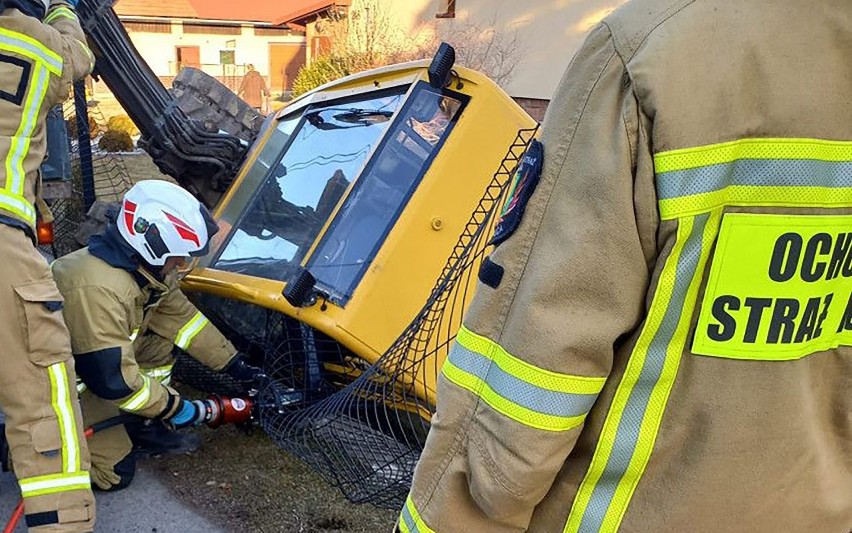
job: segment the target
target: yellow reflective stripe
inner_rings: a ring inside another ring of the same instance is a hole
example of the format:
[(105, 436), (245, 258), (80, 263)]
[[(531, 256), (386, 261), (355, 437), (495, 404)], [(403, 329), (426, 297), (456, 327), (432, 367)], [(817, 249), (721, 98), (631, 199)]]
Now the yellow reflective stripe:
[(545, 389), (572, 394), (599, 394), (606, 380), (604, 377), (585, 377), (558, 373), (537, 367), (512, 355), (497, 343), (462, 326), (458, 332), (456, 340), (461, 345), (470, 350), (488, 357), (504, 370), (517, 378)]
[(151, 378), (156, 380), (165, 385), (170, 384), (174, 364), (159, 367), (142, 369), (143, 373)]
[(51, 386), (51, 403), (59, 424), (61, 443), (61, 452), (63, 463), (63, 471), (67, 473), (79, 472), (81, 463), (80, 451), (76, 421), (72, 405), (71, 391), (69, 385), (69, 379), (64, 361), (48, 367)]
[(403, 533), (435, 533), (422, 519), (413, 502), (410, 496), (409, 496), (401, 513), (399, 523), (399, 527)]
[(80, 41), (75, 41), (84, 51), (87, 55), (89, 62), (90, 70), (94, 69), (96, 63), (96, 59), (89, 47), (84, 43)]
[(442, 369), (445, 378), (477, 396), (498, 412), (517, 422), (533, 428), (548, 431), (567, 431), (580, 425), (588, 414), (605, 382), (606, 378), (575, 376), (557, 373), (534, 366), (510, 354), (498, 344), (469, 330), (463, 325)]
[(134, 329), (129, 337), (130, 342), (134, 342), (138, 336), (140, 330), (138, 329), (140, 328), (135, 328), (137, 329)]
[(737, 160), (748, 159), (786, 160), (805, 159), (836, 162), (852, 161), (852, 142), (794, 138), (763, 138), (759, 139), (742, 139), (730, 142), (669, 151), (655, 154), (654, 159), (655, 170), (657, 174), (714, 165), (731, 163)]
[(22, 196), (24, 192), (24, 186), (26, 175), (24, 167), (24, 162), (29, 152), (32, 136), (36, 126), (39, 113), (46, 96), (49, 82), (47, 69), (38, 63), (34, 68), (33, 77), (22, 112), (21, 121), (16, 133), (11, 139), (11, 144), (6, 159), (6, 189), (13, 195)]
[(23, 499), (77, 490), (88, 490), (91, 486), (90, 476), (88, 472), (75, 472), (70, 474), (57, 474), (21, 479), (19, 482)]
[(120, 409), (127, 411), (137, 411), (142, 409), (146, 406), (151, 394), (151, 383), (150, 378), (146, 375), (142, 374), (141, 376), (143, 380), (143, 386), (127, 400), (119, 405)]
[(209, 324), (209, 320), (200, 312), (197, 312), (190, 321), (179, 330), (176, 338), (174, 344), (183, 350), (187, 350), (197, 335)]
[(36, 216), (34, 207), (31, 203), (27, 201), (25, 197), (12, 194), (4, 189), (0, 188), (0, 209), (11, 212), (30, 225), (34, 226), (36, 222)]
[(793, 207), (835, 208), (852, 205), (852, 142), (814, 139), (742, 139), (737, 141), (658, 153), (654, 157), (657, 189), (661, 218), (667, 220), (695, 216), (727, 206)]
[(652, 453), (665, 409), (687, 341), (688, 332), (702, 277), (721, 219), (721, 209), (713, 213), (680, 221), (674, 247), (662, 270), (648, 315), (604, 423), (591, 464), (580, 486), (564, 529), (565, 533), (592, 532), (616, 532)]
[(485, 382), (474, 375), (463, 371), (454, 365), (448, 359), (444, 364), (442, 371), (444, 376), (450, 381), (476, 395), (498, 412), (511, 419), (526, 426), (545, 431), (566, 431), (581, 425), (585, 418), (586, 414), (567, 417), (556, 416), (539, 412), (525, 407), (515, 403), (498, 393)]
[(61, 56), (37, 40), (27, 35), (4, 28), (0, 28), (0, 49), (9, 51), (29, 58), (44, 65), (50, 73), (61, 77), (63, 66), (63, 61)]
[(802, 187), (770, 186), (731, 186), (709, 193), (662, 200), (658, 201), (662, 220), (672, 220), (683, 217), (691, 217), (727, 206), (784, 207), (838, 208), (852, 205), (852, 188)]
[(51, 10), (48, 14), (43, 21), (44, 24), (49, 24), (59, 18), (66, 18), (70, 19), (74, 21), (78, 21), (78, 18), (74, 12), (69, 8), (65, 6), (60, 6)]

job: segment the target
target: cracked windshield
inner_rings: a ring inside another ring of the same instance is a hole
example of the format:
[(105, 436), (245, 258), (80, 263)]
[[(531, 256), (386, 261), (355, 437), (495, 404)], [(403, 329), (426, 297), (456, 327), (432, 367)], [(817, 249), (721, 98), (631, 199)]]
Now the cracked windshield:
[(360, 100), (311, 107), (302, 116), (283, 120), (267, 144), (280, 147), (290, 143), (282, 158), (276, 161), (266, 149), (245, 179), (259, 179), (261, 171), (268, 176), (237, 225), (215, 265), (217, 269), (285, 281), (302, 260), (349, 185), (358, 175), (404, 98), (405, 87), (379, 95), (373, 93)]

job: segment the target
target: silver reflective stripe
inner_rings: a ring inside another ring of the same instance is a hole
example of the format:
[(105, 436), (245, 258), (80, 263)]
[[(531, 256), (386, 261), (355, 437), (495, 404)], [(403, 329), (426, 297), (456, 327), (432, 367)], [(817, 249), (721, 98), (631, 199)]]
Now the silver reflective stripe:
[(588, 413), (596, 401), (597, 394), (576, 394), (550, 390), (542, 388), (513, 376), (482, 355), (466, 348), (459, 343), (455, 343), (448, 357), (450, 362), (458, 368), (477, 377), (484, 382), (495, 392), (502, 397), (527, 409), (551, 416), (566, 417), (582, 416)]
[(200, 312), (197, 312), (189, 322), (180, 329), (174, 342), (175, 345), (184, 350), (187, 350), (195, 338), (210, 321)]
[(818, 187), (833, 188), (852, 188), (852, 163), (794, 159), (788, 160), (742, 159), (731, 162), (683, 170), (660, 173), (657, 177), (657, 190), (659, 199), (663, 200), (718, 191), (730, 186)]
[(79, 470), (80, 458), (75, 415), (73, 411), (71, 391), (69, 385), (68, 375), (65, 363), (58, 363), (47, 367), (50, 375), (53, 408), (57, 417), (62, 445), (63, 471), (67, 473), (73, 473)]
[(129, 411), (138, 411), (145, 407), (150, 397), (151, 391), (151, 382), (149, 377), (143, 374), (142, 376), (143, 382), (143, 386), (132, 396), (126, 401), (119, 406), (122, 410)]
[(90, 476), (88, 472), (76, 472), (69, 474), (61, 474), (49, 475), (32, 478), (23, 479), (19, 481), (22, 497), (27, 498), (46, 495), (75, 490), (81, 490), (90, 488)]
[(410, 512), (408, 506), (404, 506), (401, 515), (401, 520), (404, 525), (403, 530), (406, 533), (420, 533), (415, 521)]
[(616, 490), (624, 475), (628, 471), (638, 440), (639, 434), (652, 392), (662, 375), (667, 358), (667, 351), (681, 319), (689, 288), (702, 255), (702, 239), (710, 214), (696, 216), (692, 230), (685, 244), (676, 269), (675, 285), (662, 322), (651, 343), (637, 383), (632, 390), (620, 419), (612, 451), (598, 483), (595, 487), (579, 528), (582, 533), (599, 532)]
[(409, 496), (401, 513), (399, 526), (403, 533), (435, 533), (421, 518), (410, 496)]
[(0, 187), (0, 208), (10, 211), (19, 215), (28, 223), (34, 226), (36, 222), (36, 216), (34, 206), (27, 201), (25, 197), (13, 194)]
[(15, 51), (27, 56), (34, 60), (42, 62), (57, 75), (61, 75), (63, 65), (61, 57), (51, 52), (47, 48), (24, 35), (13, 32), (10, 30), (0, 29), (0, 47), (8, 49), (11, 48)]
[(144, 374), (156, 380), (165, 385), (170, 384), (173, 371), (173, 365), (165, 365), (161, 367), (141, 369)]
[(14, 195), (22, 196), (24, 192), (24, 185), (26, 174), (24, 167), (24, 163), (29, 151), (32, 135), (35, 129), (39, 112), (47, 92), (49, 74), (44, 66), (36, 64), (33, 83), (30, 87), (30, 93), (27, 97), (21, 123), (17, 132), (12, 138), (10, 150), (6, 160), (7, 181), (6, 188)]

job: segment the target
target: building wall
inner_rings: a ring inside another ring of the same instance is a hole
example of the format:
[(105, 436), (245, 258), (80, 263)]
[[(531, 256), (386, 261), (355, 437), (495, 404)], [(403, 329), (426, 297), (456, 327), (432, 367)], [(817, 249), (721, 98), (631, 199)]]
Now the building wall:
[(456, 18), (436, 19), (435, 15), (443, 10), (447, 0), (380, 0), (395, 11), (402, 24), (411, 32), (420, 27), (434, 25), (445, 29), (473, 25), (486, 31), (490, 29), (506, 34), (516, 32), (523, 56), (511, 78), (504, 87), (511, 96), (524, 99), (549, 100), (572, 56), (582, 43), (589, 30), (605, 16), (627, 0), (456, 0)]
[[(257, 35), (254, 27), (247, 25), (237, 28), (239, 35), (228, 35), (187, 33), (182, 22), (171, 22), (171, 33), (166, 34), (142, 31), (128, 31), (132, 41), (157, 76), (167, 78), (176, 75), (176, 46), (198, 46), (203, 70), (212, 75), (221, 76), (231, 68), (220, 65), (220, 51), (233, 49), (235, 53), (235, 65), (253, 64), (260, 74), (268, 78), (270, 66), (269, 44), (274, 43), (284, 43), (301, 44), (306, 41), (303, 35)], [(233, 47), (229, 47), (229, 41), (233, 41)], [(243, 69), (239, 69), (238, 74), (242, 75)]]

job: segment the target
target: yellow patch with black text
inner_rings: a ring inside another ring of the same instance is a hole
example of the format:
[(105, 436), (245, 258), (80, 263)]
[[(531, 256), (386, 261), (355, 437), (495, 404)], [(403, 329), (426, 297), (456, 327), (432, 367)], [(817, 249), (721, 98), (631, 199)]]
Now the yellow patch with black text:
[(731, 213), (724, 215), (691, 352), (701, 355), (739, 359), (772, 361), (793, 360), (843, 345), (852, 345), (852, 216), (781, 215)]

